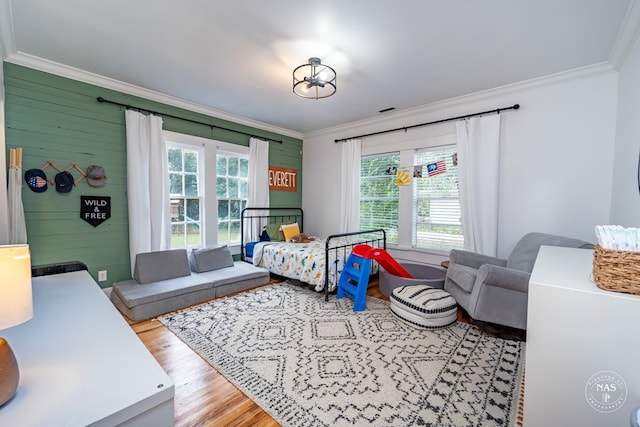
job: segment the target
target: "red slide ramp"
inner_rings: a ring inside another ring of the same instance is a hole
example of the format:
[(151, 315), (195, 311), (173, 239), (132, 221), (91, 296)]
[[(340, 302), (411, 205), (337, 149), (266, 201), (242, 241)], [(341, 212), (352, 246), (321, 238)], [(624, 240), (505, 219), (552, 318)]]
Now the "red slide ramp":
[(362, 244), (355, 246), (353, 252), (364, 258), (374, 260), (389, 273), (393, 275), (408, 278), (413, 278), (413, 276), (400, 264), (384, 249), (378, 248), (374, 248), (368, 245)]

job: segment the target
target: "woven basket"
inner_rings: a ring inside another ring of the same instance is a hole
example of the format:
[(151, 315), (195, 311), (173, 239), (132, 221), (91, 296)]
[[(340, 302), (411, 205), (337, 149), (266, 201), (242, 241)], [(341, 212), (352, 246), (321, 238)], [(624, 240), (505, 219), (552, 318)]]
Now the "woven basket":
[(593, 274), (595, 282), (601, 289), (618, 292), (640, 295), (640, 252), (632, 252), (607, 249), (596, 244), (594, 249)]

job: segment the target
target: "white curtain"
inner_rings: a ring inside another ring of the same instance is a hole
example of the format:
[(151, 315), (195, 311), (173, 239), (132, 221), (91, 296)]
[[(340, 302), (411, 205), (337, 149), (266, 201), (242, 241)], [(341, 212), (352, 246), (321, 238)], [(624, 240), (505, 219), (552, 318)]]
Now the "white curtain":
[(9, 226), (9, 242), (12, 244), (27, 244), (27, 235), (22, 198), (22, 148), (10, 148), (8, 196)]
[(145, 252), (169, 249), (171, 238), (169, 184), (166, 148), (162, 133), (162, 118), (151, 115), (146, 116), (136, 111), (126, 110), (127, 180), (129, 223), (129, 239), (131, 266), (132, 275), (134, 268), (136, 254)]
[[(249, 159), (248, 182), (248, 196), (247, 207), (269, 207), (269, 184), (268, 165), (269, 141), (251, 137), (249, 143)], [(258, 240), (263, 225), (256, 221), (248, 221), (244, 224), (245, 230), (245, 243)], [(252, 212), (252, 214), (266, 215), (269, 213), (268, 212)], [(250, 225), (254, 227), (253, 229), (247, 229)]]
[(500, 115), (496, 114), (491, 116), (475, 117), (456, 123), (457, 136), (459, 188), (462, 222), (464, 233), (465, 249), (482, 254), (493, 256), (497, 256), (499, 193), (499, 180), (500, 176), (499, 159)]
[(6, 163), (5, 136), (4, 103), (4, 98), (2, 88), (0, 88), (0, 173), (0, 245), (10, 243), (9, 230), (9, 210), (8, 203)]
[(343, 142), (342, 147), (341, 183), (339, 224), (341, 233), (359, 231), (360, 197), (360, 181), (361, 143), (361, 139), (354, 138)]

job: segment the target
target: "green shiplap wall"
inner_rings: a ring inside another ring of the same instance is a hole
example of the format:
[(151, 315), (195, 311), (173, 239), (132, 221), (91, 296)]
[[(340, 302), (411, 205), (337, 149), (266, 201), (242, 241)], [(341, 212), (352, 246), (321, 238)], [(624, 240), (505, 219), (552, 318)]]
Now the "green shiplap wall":
[[(108, 270), (108, 281), (99, 283), (105, 288), (114, 282), (130, 278), (126, 181), (126, 150), (124, 109), (114, 105), (98, 103), (96, 98), (100, 96), (109, 100), (241, 131), (264, 137), (282, 140), (284, 144), (270, 143), (269, 165), (298, 169), (298, 192), (270, 192), (271, 206), (301, 206), (302, 140), (238, 124), (28, 68), (4, 62), (6, 150), (16, 147), (23, 147), (23, 172), (32, 168), (41, 168), (49, 159), (64, 170), (74, 161), (83, 169), (93, 164), (104, 166), (108, 180), (103, 188), (90, 187), (84, 179), (69, 193), (58, 193), (52, 185), (43, 193), (34, 193), (25, 185), (22, 192), (28, 236), (33, 266), (80, 260), (87, 265), (92, 276), (96, 279), (98, 270)], [(248, 146), (249, 136), (171, 118), (163, 118), (163, 129), (241, 145)], [(80, 218), (80, 195), (111, 196), (111, 218), (95, 228)], [(56, 171), (50, 167), (45, 169), (48, 178), (53, 179)], [(72, 168), (71, 173), (77, 179), (81, 175)]]

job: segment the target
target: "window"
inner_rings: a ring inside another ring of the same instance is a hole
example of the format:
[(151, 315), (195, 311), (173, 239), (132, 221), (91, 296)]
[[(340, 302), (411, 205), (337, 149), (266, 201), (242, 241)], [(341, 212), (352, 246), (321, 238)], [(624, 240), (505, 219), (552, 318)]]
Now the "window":
[(202, 194), (200, 182), (203, 182), (200, 165), (201, 161), (201, 150), (175, 144), (167, 144), (167, 150), (170, 184), (171, 248), (189, 248), (202, 246), (201, 219)]
[(234, 244), (240, 242), (240, 220), (242, 208), (246, 207), (248, 195), (248, 157), (236, 153), (218, 152), (216, 162), (216, 190), (218, 221), (218, 244)]
[[(416, 248), (444, 251), (464, 248), (464, 238), (462, 230), (460, 206), (458, 192), (458, 173), (457, 162), (453, 162), (456, 154), (456, 146), (453, 146), (415, 150), (414, 165), (423, 165), (423, 173), (422, 178), (415, 178), (413, 187), (414, 193), (412, 246)], [(427, 165), (439, 165), (438, 173), (429, 176)]]
[(364, 156), (361, 160), (360, 205), (360, 230), (366, 230), (382, 228), (386, 231), (387, 243), (398, 243), (398, 221), (399, 189), (395, 181), (395, 172), (400, 164), (400, 157), (398, 153)]
[(230, 245), (233, 253), (238, 249), (233, 246), (240, 244), (240, 212), (247, 204), (248, 186), (249, 147), (164, 130), (167, 150), (167, 160), (170, 180), (171, 220), (172, 235), (171, 248), (187, 248), (212, 247), (224, 244)]
[[(404, 249), (418, 249), (436, 252), (447, 253), (452, 249), (464, 249), (464, 237), (461, 222), (461, 214), (458, 191), (458, 169), (453, 157), (456, 153), (455, 134), (447, 134), (423, 139), (407, 140), (396, 143), (388, 141), (380, 141), (364, 146), (361, 160), (360, 209), (360, 230), (382, 228), (386, 230), (388, 243)], [(396, 181), (396, 172), (401, 170), (409, 172), (410, 182), (405, 185), (398, 185)], [(430, 175), (427, 166), (431, 164), (439, 165), (439, 169)], [(422, 166), (422, 176), (414, 169), (415, 166)], [(388, 153), (391, 144), (399, 151)]]

